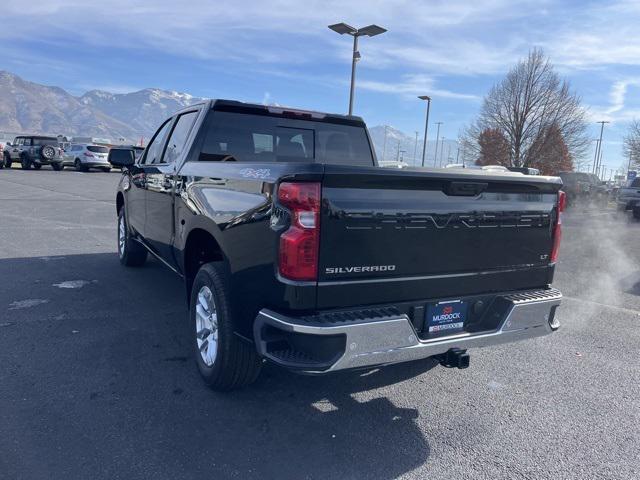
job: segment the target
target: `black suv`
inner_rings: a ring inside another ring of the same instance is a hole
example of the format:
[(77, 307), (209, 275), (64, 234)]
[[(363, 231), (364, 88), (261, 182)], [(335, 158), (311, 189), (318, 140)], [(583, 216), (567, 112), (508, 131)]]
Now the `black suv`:
[(4, 164), (8, 169), (13, 162), (20, 162), (22, 169), (28, 170), (32, 167), (39, 170), (44, 165), (51, 165), (54, 170), (58, 171), (63, 169), (63, 162), (62, 151), (56, 137), (38, 136), (17, 136), (13, 143), (5, 148), (4, 155)]

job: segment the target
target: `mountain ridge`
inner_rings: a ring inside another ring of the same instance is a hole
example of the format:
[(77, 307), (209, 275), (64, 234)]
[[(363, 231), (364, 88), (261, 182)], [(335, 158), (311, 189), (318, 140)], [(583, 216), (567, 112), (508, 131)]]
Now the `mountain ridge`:
[[(207, 99), (182, 92), (157, 88), (148, 88), (126, 93), (115, 93), (100, 89), (92, 89), (76, 97), (59, 86), (47, 86), (26, 80), (8, 71), (0, 71), (0, 139), (4, 135), (23, 133), (110, 138), (113, 142), (123, 139), (134, 143), (149, 138), (166, 118), (176, 111)], [(400, 159), (412, 165), (419, 164), (421, 160), (423, 139), (419, 136), (416, 146), (416, 138), (388, 125), (378, 125), (368, 129), (379, 160), (393, 161)], [(427, 151), (427, 165), (432, 165), (435, 151), (435, 140), (429, 140)], [(448, 141), (449, 149), (455, 153), (455, 141)]]

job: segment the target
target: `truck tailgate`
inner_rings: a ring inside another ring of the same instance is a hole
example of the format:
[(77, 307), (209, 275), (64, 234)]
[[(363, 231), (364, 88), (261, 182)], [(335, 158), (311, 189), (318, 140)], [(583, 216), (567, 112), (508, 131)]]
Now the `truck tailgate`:
[(356, 300), (361, 304), (381, 303), (389, 299), (396, 301), (435, 298), (444, 293), (457, 295), (545, 286), (553, 270), (548, 264), (552, 246), (552, 229), (556, 216), (557, 193), (561, 185), (560, 179), (512, 174), (491, 174), (479, 171), (418, 170), (397, 170), (326, 165), (323, 182), (318, 297), (318, 307), (332, 307)]

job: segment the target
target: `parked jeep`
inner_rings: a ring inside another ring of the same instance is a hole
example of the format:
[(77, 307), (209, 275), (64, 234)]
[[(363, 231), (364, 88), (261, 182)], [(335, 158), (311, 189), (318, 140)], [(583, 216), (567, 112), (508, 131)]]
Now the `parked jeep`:
[(4, 164), (7, 168), (11, 167), (13, 162), (20, 162), (22, 169), (28, 170), (29, 168), (39, 169), (44, 165), (51, 165), (54, 170), (58, 171), (63, 169), (63, 163), (62, 150), (59, 145), (57, 137), (37, 136), (17, 136), (14, 141), (4, 152)]

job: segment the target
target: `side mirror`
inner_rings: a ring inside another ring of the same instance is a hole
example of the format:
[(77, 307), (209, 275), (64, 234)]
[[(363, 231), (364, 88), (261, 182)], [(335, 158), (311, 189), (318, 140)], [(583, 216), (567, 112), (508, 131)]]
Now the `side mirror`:
[(129, 167), (135, 164), (135, 157), (133, 149), (127, 148), (113, 148), (109, 150), (108, 158), (108, 162), (117, 167)]

